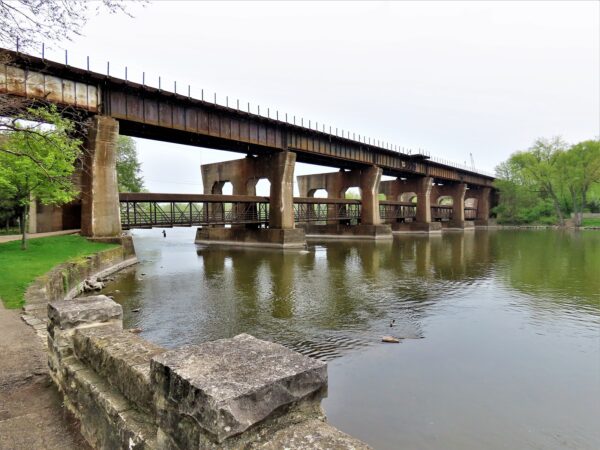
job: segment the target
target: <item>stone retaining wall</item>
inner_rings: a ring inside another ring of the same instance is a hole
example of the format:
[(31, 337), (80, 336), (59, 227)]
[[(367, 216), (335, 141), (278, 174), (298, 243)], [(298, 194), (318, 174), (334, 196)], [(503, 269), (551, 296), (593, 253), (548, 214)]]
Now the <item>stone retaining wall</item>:
[(126, 237), (101, 240), (101, 242), (118, 244), (118, 247), (102, 251), (89, 256), (83, 257), (77, 260), (58, 265), (46, 274), (37, 278), (33, 284), (27, 289), (24, 296), (25, 300), (24, 312), (22, 316), (23, 320), (35, 329), (38, 335), (45, 343), (46, 337), (47, 313), (47, 304), (52, 301), (72, 298), (81, 292), (84, 280), (92, 276), (105, 276), (137, 262), (131, 235)]
[(320, 402), (327, 392), (327, 372), (325, 363), (309, 358), (277, 344), (259, 340), (247, 334), (172, 350), (166, 350), (122, 329), (122, 307), (107, 297), (100, 295), (51, 302), (48, 306), (48, 335), (49, 365), (52, 377), (64, 396), (66, 406), (80, 421), (82, 434), (95, 449), (307, 449), (368, 449), (365, 444), (343, 433), (326, 423)]

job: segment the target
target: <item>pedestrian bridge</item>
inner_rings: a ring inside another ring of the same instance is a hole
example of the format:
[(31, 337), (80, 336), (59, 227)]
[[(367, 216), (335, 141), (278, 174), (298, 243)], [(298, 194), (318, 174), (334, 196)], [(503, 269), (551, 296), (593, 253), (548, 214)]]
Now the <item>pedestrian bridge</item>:
[[(156, 193), (120, 193), (121, 225), (123, 229), (162, 227), (245, 225), (254, 225), (258, 227), (269, 227), (269, 197), (237, 195), (170, 194)], [(294, 223), (332, 223), (359, 224), (361, 220), (361, 201), (353, 199), (335, 199), (308, 197), (293, 197)], [(411, 222), (416, 220), (416, 203), (381, 200), (378, 205), (382, 223)], [(453, 219), (453, 206), (435, 205), (430, 207), (432, 220), (444, 222)], [(474, 220), (477, 216), (477, 208), (467, 206), (464, 210), (465, 220)]]

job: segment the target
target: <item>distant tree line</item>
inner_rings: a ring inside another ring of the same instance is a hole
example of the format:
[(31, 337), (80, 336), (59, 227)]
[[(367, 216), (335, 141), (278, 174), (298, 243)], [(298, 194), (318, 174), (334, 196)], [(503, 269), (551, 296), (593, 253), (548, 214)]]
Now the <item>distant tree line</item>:
[(588, 140), (572, 145), (567, 144), (561, 139), (556, 137), (549, 139), (539, 138), (529, 149), (512, 154), (509, 159), (496, 167), (496, 177), (495, 185), (499, 192), (499, 203), (494, 210), (500, 223), (528, 224), (533, 223), (565, 225), (566, 220), (573, 214), (575, 226), (581, 226), (583, 212), (600, 212), (600, 140)]

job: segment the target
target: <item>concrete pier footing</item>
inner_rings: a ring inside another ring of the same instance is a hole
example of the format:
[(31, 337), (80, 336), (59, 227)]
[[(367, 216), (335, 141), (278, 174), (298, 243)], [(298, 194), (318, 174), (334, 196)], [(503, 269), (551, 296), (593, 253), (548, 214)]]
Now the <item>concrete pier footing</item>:
[(195, 243), (205, 245), (217, 245), (278, 248), (306, 248), (306, 243), (305, 231), (301, 228), (287, 229), (264, 228), (252, 229), (224, 228), (198, 228), (196, 234)]
[(323, 225), (303, 224), (302, 226), (307, 238), (332, 239), (353, 239), (376, 240), (392, 239), (392, 228), (388, 225), (367, 225), (360, 224), (351, 226), (339, 224), (329, 224)]

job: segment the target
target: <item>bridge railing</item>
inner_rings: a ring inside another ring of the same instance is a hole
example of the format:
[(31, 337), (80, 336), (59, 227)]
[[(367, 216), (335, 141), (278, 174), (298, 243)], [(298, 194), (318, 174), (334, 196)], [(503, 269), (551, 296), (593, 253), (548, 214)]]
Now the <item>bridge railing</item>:
[(473, 207), (465, 207), (465, 220), (475, 220), (477, 217), (477, 208)]
[(380, 216), (382, 221), (396, 221), (408, 219), (414, 220), (416, 216), (416, 203), (406, 202), (380, 201)]
[(434, 221), (448, 221), (452, 218), (453, 206), (441, 205), (435, 205), (431, 207), (431, 219)]
[[(171, 194), (122, 193), (120, 197), (120, 207), (122, 229), (161, 227), (188, 226), (219, 226), (239, 224), (254, 224), (260, 226), (269, 226), (269, 198), (253, 196)], [(296, 223), (325, 223), (333, 221), (353, 223), (359, 223), (361, 214), (361, 200), (348, 199), (304, 198), (294, 198), (294, 218)], [(416, 204), (407, 202), (380, 201), (380, 216), (383, 222), (410, 220), (416, 219)], [(453, 206), (431, 206), (432, 220), (445, 221), (452, 219)], [(465, 220), (475, 220), (477, 213), (477, 208), (465, 208)]]

